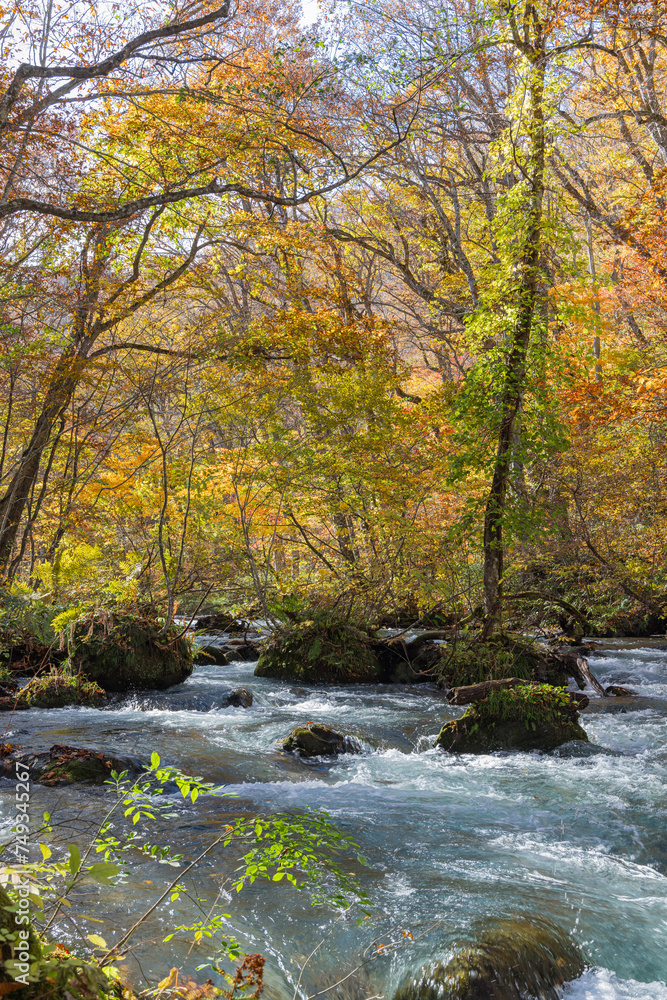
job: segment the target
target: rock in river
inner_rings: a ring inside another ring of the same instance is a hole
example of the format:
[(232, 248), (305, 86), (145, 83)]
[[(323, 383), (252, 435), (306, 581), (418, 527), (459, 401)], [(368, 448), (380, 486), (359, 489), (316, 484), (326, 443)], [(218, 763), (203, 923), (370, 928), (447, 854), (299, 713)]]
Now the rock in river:
[(367, 683), (382, 680), (382, 669), (369, 637), (345, 621), (324, 617), (316, 621), (304, 621), (277, 630), (264, 645), (255, 671), (255, 675), (310, 683), (326, 684), (335, 683)]
[(248, 708), (252, 706), (253, 702), (253, 695), (251, 691), (246, 688), (239, 688), (232, 691), (221, 700), (220, 707), (226, 707), (230, 706)]
[(38, 677), (34, 677), (22, 688), (7, 693), (0, 698), (0, 711), (13, 711), (34, 708), (57, 708), (74, 705), (99, 706), (106, 701), (106, 694), (99, 685), (78, 674), (71, 676), (58, 671)]
[(9, 744), (0, 744), (0, 775), (7, 777), (15, 777), (16, 766), (19, 762), (30, 771), (30, 779), (34, 782), (47, 785), (67, 785), (79, 782), (90, 782), (101, 784), (108, 780), (112, 771), (121, 771), (131, 769), (132, 765), (121, 759), (111, 757), (99, 751), (62, 745), (54, 745), (47, 752), (34, 753)]
[(163, 636), (161, 622), (125, 611), (108, 611), (97, 609), (81, 616), (74, 622), (69, 655), (71, 673), (82, 672), (107, 691), (120, 692), (131, 690), (163, 689), (184, 682), (193, 671), (191, 641), (173, 626)]
[(567, 690), (542, 684), (525, 684), (509, 688), (491, 689), (483, 699), (472, 704), (460, 719), (444, 724), (435, 744), (446, 750), (461, 753), (486, 753), (498, 750), (550, 750), (572, 740), (588, 741), (587, 735), (578, 722), (578, 705)]
[(220, 647), (212, 644), (202, 645), (194, 649), (193, 663), (196, 665), (205, 665), (209, 664), (222, 665), (226, 665), (230, 662), (226, 651)]
[(362, 748), (361, 741), (356, 737), (342, 734), (325, 725), (310, 722), (305, 726), (296, 727), (282, 743), (282, 749), (289, 752), (295, 752), (304, 757), (339, 755), (337, 754), (359, 752)]
[(480, 930), (476, 940), (456, 949), (454, 956), (447, 963), (433, 963), (422, 968), (416, 976), (408, 978), (395, 993), (394, 1000), (526, 1000), (533, 997), (542, 1000), (558, 1000), (562, 997), (561, 984), (580, 977), (585, 967), (580, 951), (568, 935), (544, 921), (523, 919), (499, 920)]

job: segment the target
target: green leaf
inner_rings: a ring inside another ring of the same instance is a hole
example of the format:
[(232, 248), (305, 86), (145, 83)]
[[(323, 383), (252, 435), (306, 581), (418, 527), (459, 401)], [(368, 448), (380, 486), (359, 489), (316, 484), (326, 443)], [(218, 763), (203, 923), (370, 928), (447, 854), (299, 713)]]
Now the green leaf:
[(121, 870), (119, 865), (111, 862), (99, 862), (91, 866), (86, 870), (86, 874), (90, 876), (96, 882), (107, 885), (114, 884), (109, 881), (113, 876), (118, 875)]
[(73, 844), (69, 846), (69, 859), (68, 863), (71, 874), (75, 877), (78, 872), (81, 864), (81, 857), (79, 849), (77, 845)]
[(160, 757), (155, 751), (151, 755), (151, 767), (156, 770), (160, 764)]
[(47, 845), (40, 843), (39, 845), (43, 860), (46, 861), (51, 857), (52, 853), (51, 849)]

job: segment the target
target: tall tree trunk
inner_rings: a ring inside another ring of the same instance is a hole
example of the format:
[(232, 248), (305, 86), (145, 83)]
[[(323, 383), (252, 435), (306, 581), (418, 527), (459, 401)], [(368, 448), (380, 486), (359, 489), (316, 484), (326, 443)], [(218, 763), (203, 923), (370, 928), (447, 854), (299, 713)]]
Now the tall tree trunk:
[[(528, 62), (527, 101), (527, 137), (528, 141), (527, 180), (529, 186), (526, 213), (527, 220), (522, 252), (516, 267), (518, 278), (516, 297), (518, 312), (510, 337), (510, 350), (504, 374), (504, 383), (501, 401), (501, 418), (493, 474), (484, 516), (484, 604), (486, 619), (484, 633), (489, 634), (500, 619), (502, 611), (504, 539), (503, 525), (505, 514), (515, 428), (525, 388), (527, 355), (540, 293), (539, 266), (540, 261), (545, 170), (544, 90), (545, 54), (542, 28), (533, 5), (525, 4), (523, 22), (518, 28), (509, 7), (509, 18), (515, 42)], [(532, 42), (525, 41), (532, 34)]]
[(60, 419), (71, 400), (81, 375), (81, 368), (86, 359), (72, 346), (59, 358), (49, 382), (40, 414), (35, 424), (30, 441), (20, 457), (18, 465), (5, 494), (0, 501), (0, 566), (4, 571), (8, 564), (24, 511), (34, 485), (38, 477), (42, 455), (51, 439), (54, 426)]

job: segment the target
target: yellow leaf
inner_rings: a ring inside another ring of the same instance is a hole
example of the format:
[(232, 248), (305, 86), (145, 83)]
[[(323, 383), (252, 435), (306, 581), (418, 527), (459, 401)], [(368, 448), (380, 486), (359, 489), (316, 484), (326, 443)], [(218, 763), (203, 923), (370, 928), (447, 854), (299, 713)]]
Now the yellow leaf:
[(163, 989), (171, 986), (177, 981), (178, 975), (179, 970), (175, 967), (171, 969), (169, 975), (165, 979), (158, 983), (158, 988)]
[(100, 936), (96, 934), (87, 935), (88, 940), (92, 942), (95, 945), (106, 949), (108, 946), (105, 940)]

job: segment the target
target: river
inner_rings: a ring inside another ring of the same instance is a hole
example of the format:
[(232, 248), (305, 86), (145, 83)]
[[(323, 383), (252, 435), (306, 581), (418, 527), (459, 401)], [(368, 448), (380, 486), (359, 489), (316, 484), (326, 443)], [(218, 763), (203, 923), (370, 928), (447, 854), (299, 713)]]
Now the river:
[[(548, 755), (528, 753), (456, 757), (430, 747), (443, 722), (460, 714), (434, 686), (305, 687), (253, 677), (253, 663), (198, 667), (186, 684), (163, 693), (135, 695), (110, 709), (33, 710), (15, 714), (5, 739), (38, 750), (60, 742), (147, 760), (156, 749), (164, 762), (229, 787), (237, 798), (200, 799), (195, 805), (178, 804), (176, 817), (159, 834), (190, 858), (232, 813), (324, 808), (360, 843), (370, 865), (358, 873), (373, 902), (372, 917), (363, 923), (308, 905), (302, 893), (286, 885), (253, 884), (229, 901), (230, 925), (247, 950), (267, 955), (267, 998), (291, 1000), (304, 958), (325, 939), (303, 974), (301, 997), (314, 994), (348, 975), (373, 939), (391, 934), (405, 945), (379, 957), (326, 996), (346, 1000), (391, 996), (403, 977), (429, 959), (444, 956), (455, 937), (480, 918), (539, 915), (572, 932), (582, 949), (590, 969), (564, 991), (568, 1000), (667, 1000), (667, 641), (606, 640), (603, 657), (591, 657), (590, 666), (603, 683), (631, 686), (637, 698), (594, 698), (581, 720), (595, 748), (577, 744)], [(135, 856), (126, 883), (78, 900), (73, 909), (91, 918), (87, 928), (109, 939), (151, 900), (172, 871)], [(157, 979), (182, 961), (191, 971), (198, 963), (177, 940), (161, 944), (165, 929), (188, 919), (181, 900), (161, 911), (147, 930), (148, 938), (126, 960), (128, 972)], [(330, 760), (302, 760), (278, 751), (275, 743), (297, 723), (319, 721), (362, 737), (366, 752)], [(35, 788), (32, 794), (33, 820), (46, 808), (64, 825), (55, 831), (65, 839), (101, 810), (107, 792), (99, 787)], [(234, 868), (230, 854), (205, 862), (195, 884), (203, 900), (214, 900), (222, 877)], [(255, 694), (252, 708), (217, 708), (223, 693), (243, 685)], [(8, 831), (13, 799), (10, 782), (0, 781), (3, 832)]]

